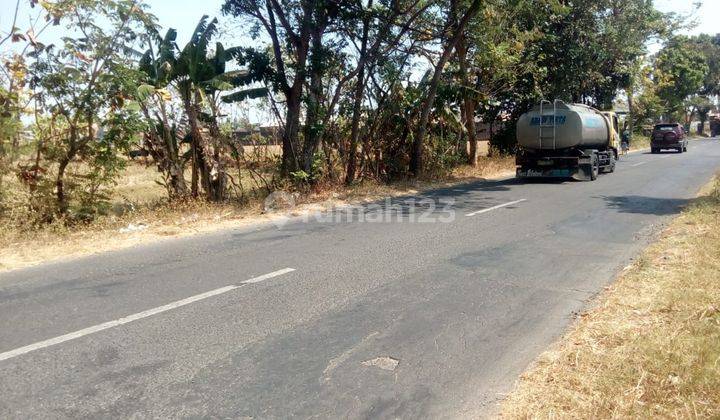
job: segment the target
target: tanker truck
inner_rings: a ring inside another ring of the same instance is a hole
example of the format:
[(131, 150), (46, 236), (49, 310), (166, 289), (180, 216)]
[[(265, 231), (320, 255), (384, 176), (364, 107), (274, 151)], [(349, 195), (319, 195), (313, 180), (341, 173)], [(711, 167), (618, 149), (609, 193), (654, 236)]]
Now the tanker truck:
[(543, 100), (540, 104), (521, 116), (517, 123), (516, 135), (518, 143), (518, 150), (516, 156), (516, 174), (518, 178), (572, 178), (577, 180), (592, 181), (596, 179), (599, 173), (614, 173), (620, 143), (618, 131), (618, 116), (612, 111), (603, 112), (583, 104), (571, 104), (558, 100), (551, 102)]

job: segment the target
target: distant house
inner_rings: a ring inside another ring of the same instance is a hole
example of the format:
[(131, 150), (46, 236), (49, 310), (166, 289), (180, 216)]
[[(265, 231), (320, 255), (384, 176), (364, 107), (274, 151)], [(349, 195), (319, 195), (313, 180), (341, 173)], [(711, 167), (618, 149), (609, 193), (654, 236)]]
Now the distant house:
[(480, 120), (476, 120), (475, 125), (475, 136), (478, 143), (478, 156), (487, 156), (489, 153), (489, 149), (491, 138), (505, 128), (505, 121), (497, 121), (491, 124), (482, 122)]
[(232, 136), (234, 140), (245, 146), (252, 145), (256, 145), (259, 143), (258, 138), (262, 138), (262, 143), (268, 145), (278, 145), (282, 144), (282, 128), (278, 126), (256, 126), (254, 127), (245, 127), (234, 130)]

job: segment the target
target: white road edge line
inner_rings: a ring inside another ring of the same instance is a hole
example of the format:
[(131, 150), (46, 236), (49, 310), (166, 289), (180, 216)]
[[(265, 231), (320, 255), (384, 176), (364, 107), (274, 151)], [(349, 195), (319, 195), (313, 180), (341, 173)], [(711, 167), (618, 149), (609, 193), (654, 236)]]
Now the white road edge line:
[(631, 165), (631, 167), (636, 167), (647, 163), (647, 161), (642, 161), (644, 162), (641, 162)]
[(521, 200), (517, 200), (510, 202), (498, 205), (477, 211), (470, 213), (469, 213), (465, 215), (469, 217), (484, 213), (501, 208), (509, 206), (520, 203), (521, 202), (527, 201), (527, 199), (519, 199)]
[(286, 268), (246, 280), (236, 285), (231, 285), (220, 288), (196, 295), (161, 306), (83, 329), (63, 335), (8, 351), (0, 354), (0, 361), (6, 360), (12, 358), (34, 351), (59, 344), (88, 335), (155, 315), (215, 296), (240, 288), (242, 285), (256, 283), (295, 271), (293, 268)]

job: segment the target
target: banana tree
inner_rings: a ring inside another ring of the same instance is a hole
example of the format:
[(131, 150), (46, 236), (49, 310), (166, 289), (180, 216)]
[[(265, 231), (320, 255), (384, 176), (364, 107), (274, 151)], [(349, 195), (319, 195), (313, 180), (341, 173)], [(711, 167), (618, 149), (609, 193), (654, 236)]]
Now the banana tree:
[(185, 161), (180, 151), (177, 126), (171, 122), (168, 110), (168, 103), (173, 99), (168, 89), (175, 64), (177, 47), (175, 43), (178, 32), (174, 29), (169, 29), (163, 38), (156, 30), (151, 29), (149, 35), (156, 45), (148, 49), (143, 55), (139, 63), (139, 68), (146, 76), (145, 83), (138, 88), (138, 98), (143, 112), (150, 125), (146, 138), (146, 147), (150, 152), (159, 169), (165, 176), (165, 183), (171, 197), (176, 198), (186, 196), (188, 192), (187, 184), (184, 175)]
[[(217, 19), (208, 20), (208, 16), (202, 16), (191, 39), (178, 56), (174, 66), (171, 78), (181, 96), (190, 128), (193, 161), (192, 192), (197, 195), (198, 177), (209, 200), (218, 201), (224, 199), (226, 180), (226, 174), (221, 157), (223, 146), (217, 123), (219, 99), (225, 102), (235, 102), (249, 98), (267, 95), (267, 88), (255, 88), (238, 91), (222, 97), (222, 92), (233, 90), (261, 80), (266, 76), (267, 64), (263, 65), (262, 61), (257, 58), (262, 56), (252, 50), (235, 47), (226, 49), (218, 42), (212, 55), (209, 52), (210, 41), (217, 32)], [(234, 60), (241, 65), (248, 64), (248, 69), (232, 71), (226, 71), (227, 63)], [(200, 129), (203, 122), (208, 129), (207, 134)]]

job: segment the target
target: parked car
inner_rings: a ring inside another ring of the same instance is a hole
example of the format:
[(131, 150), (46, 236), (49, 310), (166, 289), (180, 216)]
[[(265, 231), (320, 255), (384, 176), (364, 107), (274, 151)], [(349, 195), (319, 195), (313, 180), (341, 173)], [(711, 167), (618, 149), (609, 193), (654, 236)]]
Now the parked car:
[(670, 123), (666, 124), (658, 124), (654, 126), (651, 137), (651, 153), (658, 153), (663, 149), (674, 149), (681, 153), (687, 151), (688, 141), (684, 127), (678, 123)]
[(711, 137), (713, 137), (720, 136), (720, 116), (711, 116), (709, 122), (710, 133)]

